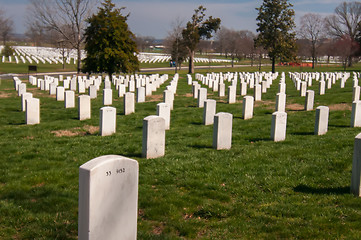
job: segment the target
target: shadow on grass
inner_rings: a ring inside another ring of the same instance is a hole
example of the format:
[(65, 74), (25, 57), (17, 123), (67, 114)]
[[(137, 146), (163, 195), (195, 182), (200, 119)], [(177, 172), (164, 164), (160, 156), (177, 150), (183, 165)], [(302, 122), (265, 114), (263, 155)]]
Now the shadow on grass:
[(202, 149), (207, 149), (205, 148), (212, 149), (212, 146), (208, 145), (195, 144), (193, 145), (188, 145), (188, 147)]
[(190, 124), (195, 125), (204, 125), (202, 123), (198, 122), (193, 122)]
[(313, 194), (338, 194), (336, 195), (350, 194), (350, 188), (349, 186), (345, 187), (326, 188), (317, 188), (311, 187), (301, 184), (294, 188), (294, 190), (295, 192)]
[(122, 154), (117, 154), (128, 158), (142, 158), (142, 153), (126, 153), (128, 154), (120, 153)]
[(290, 133), (290, 135), (297, 135), (302, 136), (311, 135), (315, 135), (314, 132), (292, 132), (294, 133)]
[(347, 125), (329, 125), (329, 127), (342, 128), (351, 128), (351, 126)]
[(7, 125), (19, 126), (20, 125), (27, 125), (26, 122), (22, 122), (14, 123), (16, 122), (11, 122)]
[(246, 139), (250, 142), (254, 142), (267, 141), (271, 141), (271, 139), (269, 138), (248, 138), (250, 139)]

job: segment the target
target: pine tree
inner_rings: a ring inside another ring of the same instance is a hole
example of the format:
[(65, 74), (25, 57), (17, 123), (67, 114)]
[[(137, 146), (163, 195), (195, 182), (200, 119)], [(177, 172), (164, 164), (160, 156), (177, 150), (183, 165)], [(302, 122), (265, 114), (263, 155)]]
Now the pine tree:
[(275, 72), (275, 65), (276, 59), (287, 60), (292, 60), (295, 58), (296, 48), (295, 34), (292, 30), (295, 28), (294, 17), (295, 14), (292, 8), (294, 6), (286, 0), (264, 0), (260, 8), (255, 8), (258, 10), (257, 25), (258, 26), (257, 31), (259, 34), (256, 40), (256, 45), (264, 47), (268, 52), (268, 54), (272, 61), (272, 72)]
[(116, 72), (134, 72), (139, 69), (139, 63), (136, 55), (137, 51), (134, 34), (129, 30), (126, 21), (129, 16), (122, 16), (121, 12), (124, 8), (117, 9), (111, 0), (106, 0), (99, 9), (98, 13), (87, 20), (89, 24), (85, 32), (86, 39), (85, 42), (85, 49), (87, 52), (87, 56), (84, 61), (83, 72), (94, 73), (108, 72), (109, 76)]

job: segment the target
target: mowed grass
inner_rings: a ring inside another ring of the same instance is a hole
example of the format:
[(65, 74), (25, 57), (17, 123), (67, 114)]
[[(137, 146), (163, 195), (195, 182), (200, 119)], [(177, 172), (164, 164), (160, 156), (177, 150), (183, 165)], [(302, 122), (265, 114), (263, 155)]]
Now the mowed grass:
[[(324, 136), (313, 136), (315, 116), (315, 111), (302, 111), (305, 98), (299, 96), (287, 74), (287, 110), (288, 116), (286, 141), (277, 143), (270, 141), (271, 115), (274, 111), (279, 78), (255, 105), (254, 118), (246, 121), (242, 119), (242, 96), (237, 96), (237, 104), (227, 104), (226, 98), (220, 98), (208, 88), (208, 98), (217, 100), (217, 112), (228, 112), (233, 114), (233, 125), (232, 150), (215, 151), (212, 147), (213, 126), (202, 126), (203, 109), (197, 108), (197, 101), (191, 97), (191, 87), (186, 84), (186, 74), (181, 73), (171, 118), (171, 129), (166, 132), (166, 156), (155, 159), (141, 159), (142, 143), (142, 121), (144, 117), (156, 114), (156, 104), (162, 101), (162, 93), (169, 81), (143, 103), (137, 103), (135, 114), (123, 116), (123, 98), (118, 98), (115, 89), (113, 106), (117, 108), (117, 133), (111, 136), (101, 137), (98, 132), (99, 120), (99, 110), (102, 106), (101, 90), (97, 99), (92, 100), (92, 119), (84, 121), (77, 120), (77, 109), (64, 109), (64, 102), (57, 102), (54, 97), (29, 85), (26, 87), (41, 101), (41, 124), (32, 126), (25, 125), (25, 116), (21, 109), (21, 98), (16, 96), (12, 80), (0, 80), (0, 239), (77, 239), (78, 199), (78, 169), (80, 165), (96, 157), (109, 154), (117, 154), (139, 160), (139, 196), (138, 239), (359, 239), (361, 235), (361, 199), (350, 194), (350, 186), (354, 137), (360, 132), (361, 128), (350, 128), (352, 89), (352, 78), (348, 79), (345, 89), (340, 89), (338, 82), (322, 96), (318, 95), (318, 84), (315, 80), (311, 89), (316, 90), (315, 107), (325, 105), (330, 107), (329, 132)], [(248, 88), (248, 96), (254, 92)]]

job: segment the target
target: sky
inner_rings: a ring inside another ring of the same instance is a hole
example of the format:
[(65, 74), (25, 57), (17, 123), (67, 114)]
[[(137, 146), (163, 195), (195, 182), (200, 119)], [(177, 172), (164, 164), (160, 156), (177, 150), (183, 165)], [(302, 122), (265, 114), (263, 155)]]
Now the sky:
[[(125, 7), (124, 14), (130, 13), (128, 23), (130, 30), (138, 36), (151, 36), (157, 39), (161, 39), (166, 37), (176, 22), (180, 21), (185, 25), (190, 19), (195, 10), (199, 5), (203, 5), (206, 9), (206, 16), (220, 17), (222, 26), (235, 30), (249, 30), (255, 33), (257, 28), (256, 23), (257, 12), (255, 8), (261, 6), (263, 0), (209, 0), (205, 1), (191, 0), (113, 0), (117, 7)], [(344, 1), (340, 0), (290, 0), (289, 2), (293, 4), (296, 16), (295, 20), (297, 26), (300, 19), (305, 13), (317, 13), (326, 16), (332, 14), (337, 6)], [(4, 11), (7, 16), (13, 19), (15, 26), (15, 33), (23, 33), (26, 31), (25, 18), (30, 0), (0, 0), (0, 9)], [(344, 0), (351, 3), (354, 0)]]

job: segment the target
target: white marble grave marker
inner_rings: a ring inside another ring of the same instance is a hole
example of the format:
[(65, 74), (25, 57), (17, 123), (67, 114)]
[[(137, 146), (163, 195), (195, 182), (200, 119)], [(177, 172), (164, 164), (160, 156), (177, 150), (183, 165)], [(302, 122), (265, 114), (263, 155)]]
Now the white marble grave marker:
[(56, 100), (59, 101), (64, 101), (65, 92), (65, 88), (61, 86), (58, 86), (56, 89)]
[(132, 92), (128, 92), (124, 94), (124, 115), (128, 115), (134, 113), (135, 111), (135, 104), (134, 93)]
[(207, 98), (207, 89), (205, 88), (201, 88), (199, 89), (198, 90), (198, 104), (197, 104), (199, 108), (203, 108), (204, 106), (204, 102)]
[(148, 159), (160, 157), (164, 156), (165, 152), (165, 119), (162, 117), (152, 115), (144, 118), (143, 123), (143, 129), (142, 152), (142, 156)]
[(29, 125), (39, 124), (40, 122), (40, 100), (36, 98), (30, 98), (25, 101), (26, 106), (26, 111), (25, 116), (26, 120), (26, 124)]
[(80, 95), (78, 98), (78, 116), (79, 120), (83, 120), (90, 119), (91, 117), (91, 99), (89, 95)]
[(216, 100), (208, 99), (204, 101), (204, 105), (203, 120), (203, 124), (206, 125), (212, 125), (214, 122), (214, 116), (216, 113)]
[(253, 118), (253, 113), (254, 101), (254, 97), (252, 96), (245, 96), (243, 99), (243, 107), (242, 118), (245, 120)]
[(307, 90), (306, 93), (305, 103), (304, 107), (305, 111), (312, 111), (314, 106), (314, 91), (312, 90)]
[(314, 132), (315, 135), (323, 135), (327, 133), (328, 127), (329, 109), (327, 106), (320, 106), (316, 108), (316, 116)]
[(276, 142), (285, 140), (286, 136), (287, 115), (287, 113), (283, 112), (274, 112), (272, 115), (271, 137), (272, 140)]
[(229, 113), (221, 112), (217, 113), (214, 117), (213, 134), (213, 148), (219, 150), (226, 149), (230, 149), (232, 144), (232, 125), (233, 115)]
[(103, 105), (106, 106), (112, 105), (112, 94), (113, 92), (111, 88), (107, 88), (103, 89)]
[(65, 90), (65, 98), (64, 105), (65, 103), (65, 108), (74, 108), (75, 106), (75, 92), (71, 90), (67, 90), (66, 92)]
[(78, 229), (78, 240), (96, 240), (105, 239), (110, 240), (129, 239), (133, 240), (137, 239), (138, 194), (139, 168), (138, 161), (121, 156), (113, 155), (106, 155), (91, 160), (80, 166), (79, 171), (79, 206)]
[(102, 107), (100, 110), (100, 135), (102, 136), (106, 136), (111, 135), (116, 132), (116, 108), (107, 106), (108, 107)]
[(22, 106), (21, 104), (22, 108), (22, 111), (25, 112), (26, 110), (26, 100), (32, 98), (33, 96), (33, 94), (31, 93), (25, 92), (27, 93), (23, 93), (21, 96), (22, 102)]
[(165, 120), (165, 130), (169, 130), (170, 128), (170, 118), (171, 110), (169, 104), (165, 103), (158, 103), (157, 106), (157, 115), (164, 118)]

